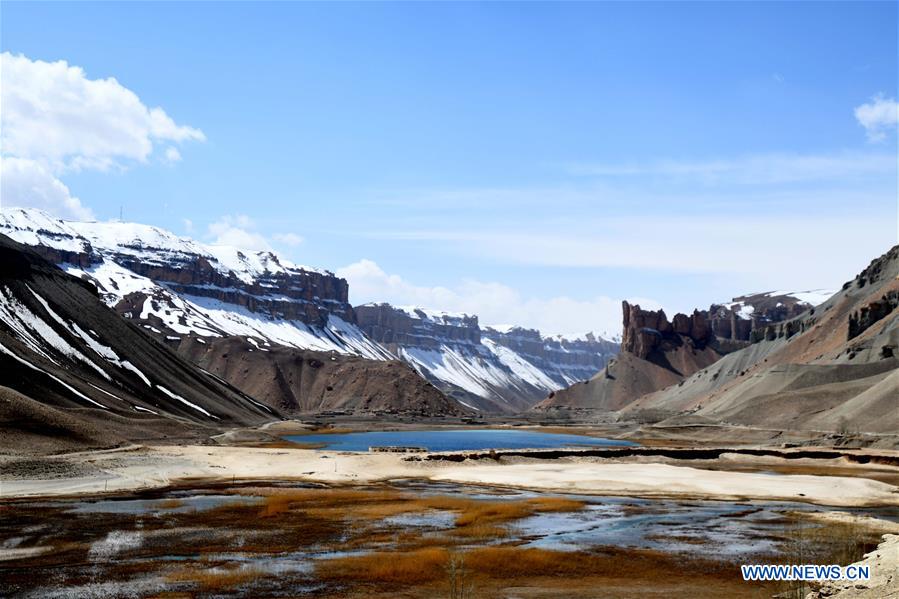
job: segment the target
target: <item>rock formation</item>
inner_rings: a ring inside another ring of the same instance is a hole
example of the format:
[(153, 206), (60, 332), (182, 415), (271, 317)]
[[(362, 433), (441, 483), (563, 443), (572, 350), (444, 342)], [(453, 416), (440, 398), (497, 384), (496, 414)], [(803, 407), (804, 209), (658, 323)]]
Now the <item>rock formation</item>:
[(604, 368), (609, 361), (619, 352), (619, 344), (590, 333), (577, 336), (566, 335), (544, 336), (537, 330), (518, 327), (511, 327), (500, 330), (488, 326), (481, 329), (482, 336), (500, 346), (508, 348), (544, 372), (563, 386), (589, 378)]
[(282, 418), (279, 412), (266, 406), (191, 364), (101, 303), (92, 284), (68, 275), (22, 245), (0, 234), (0, 417), (7, 425), (1, 429), (6, 440), (21, 443), (46, 443), (48, 451), (85, 446), (105, 446), (143, 439), (206, 437), (228, 427), (254, 425)]
[(767, 292), (736, 297), (728, 304), (713, 304), (706, 313), (713, 333), (719, 340), (752, 341), (762, 336), (754, 333), (772, 324), (792, 319), (809, 309), (812, 305), (789, 293)]
[(418, 374), (407, 364), (397, 360), (372, 360), (358, 357), (275, 346), (264, 351), (240, 338), (217, 338), (201, 344), (197, 338), (184, 338), (179, 343), (178, 352), (206, 370), (228, 381), (243, 391), (287, 414), (362, 414), (378, 416), (463, 416), (472, 412), (449, 398)]
[(807, 309), (792, 319), (770, 324), (753, 332), (753, 343), (700, 370), (680, 383), (639, 398), (622, 409), (618, 415), (622, 418), (637, 418), (650, 412), (658, 418), (681, 418), (685, 415), (706, 423), (723, 422), (766, 428), (829, 431), (836, 435), (833, 442), (850, 442), (852, 435), (859, 433), (895, 433), (899, 428), (899, 302), (899, 245), (877, 259), (824, 303)]
[(670, 351), (686, 344), (692, 348), (703, 349), (715, 339), (707, 315), (696, 310), (690, 316), (680, 313), (675, 315), (673, 322), (669, 322), (663, 310), (649, 311), (641, 309), (639, 305), (631, 305), (625, 300), (622, 304), (623, 312), (623, 328), (621, 350), (632, 354), (641, 359), (649, 359), (661, 352)]
[(514, 413), (528, 409), (547, 394), (596, 373), (616, 351), (618, 345), (590, 335), (576, 340), (542, 337), (538, 331), (512, 327), (502, 331), (491, 327), (480, 328), (477, 316), (442, 312), (414, 307), (397, 307), (382, 303), (357, 306), (355, 310), (358, 324), (365, 334), (408, 363), (427, 379), (464, 404), (486, 412)]
[[(376, 411), (399, 414), (458, 415), (467, 410), (446, 397), (360, 330), (355, 323), (355, 314), (348, 301), (348, 282), (327, 271), (292, 264), (270, 252), (251, 252), (234, 248), (207, 246), (154, 227), (131, 223), (66, 222), (36, 210), (12, 209), (0, 211), (0, 231), (15, 236), (99, 293), (105, 303), (167, 347), (181, 353), (262, 402), (290, 413), (339, 410), (357, 413)], [(313, 369), (312, 362), (327, 364), (327, 368)]]
[(477, 345), (481, 344), (481, 333), (477, 315), (453, 314), (424, 310), (420, 308), (399, 309), (385, 303), (372, 303), (356, 306), (355, 311), (358, 324), (367, 335), (395, 352), (401, 346), (437, 349), (443, 344)]
[(621, 352), (604, 370), (589, 380), (577, 383), (552, 395), (535, 406), (535, 410), (552, 411), (576, 409), (605, 412), (620, 409), (641, 396), (679, 382), (684, 378), (718, 360), (721, 356), (706, 313), (695, 311), (690, 315), (677, 313), (671, 322), (663, 311), (644, 310), (638, 305), (632, 305), (625, 301), (622, 305), (623, 325)]

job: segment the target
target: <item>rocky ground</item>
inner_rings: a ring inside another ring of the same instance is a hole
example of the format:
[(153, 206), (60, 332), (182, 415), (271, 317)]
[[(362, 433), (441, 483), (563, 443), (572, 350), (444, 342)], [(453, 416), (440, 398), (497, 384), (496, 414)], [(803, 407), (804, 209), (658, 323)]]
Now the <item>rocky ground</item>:
[(877, 549), (865, 555), (863, 559), (853, 564), (866, 566), (870, 567), (871, 577), (869, 581), (832, 581), (825, 584), (820, 588), (808, 595), (807, 599), (885, 599), (899, 596), (899, 534), (885, 534)]

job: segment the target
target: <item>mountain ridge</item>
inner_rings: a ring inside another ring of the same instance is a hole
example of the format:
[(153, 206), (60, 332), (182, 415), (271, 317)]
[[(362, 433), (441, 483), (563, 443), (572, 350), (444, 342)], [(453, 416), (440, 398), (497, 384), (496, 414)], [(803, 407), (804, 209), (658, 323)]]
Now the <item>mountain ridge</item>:
[[(564, 384), (592, 375), (616, 349), (615, 344), (587, 336), (582, 340), (553, 339), (517, 326), (507, 333), (485, 329), (483, 344), (477, 317), (415, 307), (398, 308), (408, 320), (432, 326), (449, 346), (440, 351), (441, 343), (417, 333), (414, 340), (387, 338), (360, 325), (357, 315), (370, 307), (350, 305), (348, 282), (326, 270), (297, 265), (269, 251), (250, 251), (200, 243), (157, 227), (135, 223), (63, 221), (35, 209), (0, 209), (0, 230), (21, 241), (70, 274), (93, 284), (106, 304), (174, 350), (210, 368), (241, 389), (285, 410), (306, 409), (315, 404), (297, 398), (296, 389), (313, 389), (304, 383), (294, 387), (273, 381), (267, 386), (242, 371), (248, 368), (274, 372), (283, 370), (268, 353), (286, 346), (293, 355), (288, 362), (303, 366), (305, 360), (321, 361), (315, 354), (328, 352), (376, 378), (379, 367), (364, 365), (352, 358), (357, 356), (383, 363), (383, 377), (399, 372), (387, 363), (400, 359), (459, 401), (458, 409), (508, 413), (520, 411)], [(377, 405), (383, 410), (404, 411), (392, 386), (366, 379), (361, 388), (379, 388), (394, 399), (360, 396), (359, 405)], [(347, 408), (341, 397), (321, 398), (323, 409)], [(411, 411), (441, 403), (413, 392), (409, 397), (422, 397), (423, 405), (413, 399)], [(411, 334), (411, 330), (390, 333), (400, 337)], [(434, 376), (435, 369), (445, 376)]]
[(565, 342), (541, 335), (537, 330), (514, 327), (505, 332), (480, 327), (477, 316), (406, 306), (398, 307), (385, 303), (369, 303), (355, 307), (358, 320), (365, 333), (415, 368), (420, 374), (467, 406), (483, 411), (510, 413), (526, 410), (549, 393), (596, 372), (617, 350), (617, 344), (601, 339)]
[[(617, 361), (590, 382), (595, 388), (589, 391), (574, 386), (537, 407), (562, 413), (567, 409), (601, 411), (623, 421), (655, 422), (676, 426), (688, 417), (702, 422), (784, 429), (844, 431), (850, 426), (872, 433), (899, 431), (899, 260), (899, 246), (895, 246), (878, 258), (819, 306), (798, 305), (785, 310), (788, 318), (753, 321), (756, 326), (749, 331), (750, 340), (736, 347), (729, 338), (723, 356), (685, 376), (663, 380), (636, 389), (631, 378), (651, 379), (655, 371), (626, 344)], [(709, 347), (723, 347), (717, 336)], [(630, 381), (632, 393), (626, 393)]]

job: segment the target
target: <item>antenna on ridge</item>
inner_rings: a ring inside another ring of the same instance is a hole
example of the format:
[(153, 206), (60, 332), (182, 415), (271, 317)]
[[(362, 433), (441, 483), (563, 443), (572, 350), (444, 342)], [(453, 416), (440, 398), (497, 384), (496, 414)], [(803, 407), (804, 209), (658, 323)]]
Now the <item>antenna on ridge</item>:
[(119, 221), (122, 222), (123, 222), (123, 205), (120, 204), (120, 216)]

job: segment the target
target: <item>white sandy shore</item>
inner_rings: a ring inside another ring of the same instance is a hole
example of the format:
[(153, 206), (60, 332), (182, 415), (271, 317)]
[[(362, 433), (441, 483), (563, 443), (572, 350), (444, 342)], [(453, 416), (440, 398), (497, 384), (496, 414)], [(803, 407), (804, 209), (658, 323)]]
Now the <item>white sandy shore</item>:
[(50, 495), (72, 495), (133, 490), (188, 483), (200, 479), (228, 481), (269, 479), (313, 481), (342, 484), (412, 478), (590, 494), (656, 497), (697, 497), (728, 500), (737, 499), (793, 500), (833, 506), (899, 505), (899, 487), (861, 477), (797, 475), (778, 475), (701, 469), (668, 463), (620, 463), (590, 460), (574, 460), (486, 465), (482, 462), (407, 461), (402, 454), (376, 453), (342, 453), (327, 451), (210, 446), (172, 446), (168, 447), (138, 447), (121, 450), (75, 454), (58, 458), (82, 467), (94, 468), (94, 473), (78, 477), (41, 480), (4, 479), (0, 473), (0, 496), (5, 498)]
[(806, 475), (779, 475), (699, 469), (685, 466), (653, 463), (632, 464), (628, 463), (565, 463), (561, 464), (526, 464), (448, 468), (434, 474), (431, 479), (568, 492), (664, 497), (691, 496), (730, 500), (749, 499), (764, 499), (806, 501), (830, 506), (899, 505), (899, 488), (872, 479)]
[(843, 524), (854, 526), (860, 529), (882, 533), (890, 533), (899, 535), (899, 522), (861, 515), (840, 511), (826, 511), (822, 512), (804, 511), (787, 512), (791, 515), (806, 518), (817, 522)]

